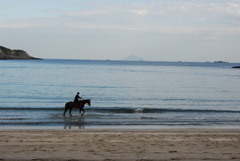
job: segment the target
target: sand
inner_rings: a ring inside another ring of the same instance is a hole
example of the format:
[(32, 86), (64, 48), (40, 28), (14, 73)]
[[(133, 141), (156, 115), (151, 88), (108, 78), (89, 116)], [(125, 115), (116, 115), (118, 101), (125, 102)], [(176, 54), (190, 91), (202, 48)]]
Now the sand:
[(0, 160), (31, 160), (35, 161), (42, 160), (183, 160), (194, 161), (205, 160), (212, 161), (221, 160), (225, 161), (234, 160), (240, 160), (240, 130), (190, 130), (192, 129), (184, 130), (85, 130), (87, 129), (73, 130), (64, 130), (0, 130)]

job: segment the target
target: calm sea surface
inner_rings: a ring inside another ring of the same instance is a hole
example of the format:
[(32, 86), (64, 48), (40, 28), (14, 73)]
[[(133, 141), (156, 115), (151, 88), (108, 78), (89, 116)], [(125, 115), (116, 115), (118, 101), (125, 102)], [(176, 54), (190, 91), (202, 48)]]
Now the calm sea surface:
[[(211, 63), (177, 62), (117, 61), (83, 60), (65, 60), (48, 59), (44, 60), (0, 60), (0, 129), (23, 129), (27, 128), (42, 129), (87, 128), (85, 129), (110, 128), (138, 128), (142, 129), (179, 128), (240, 128), (240, 69), (233, 69), (232, 66), (240, 66), (240, 64), (226, 63)], [(72, 111), (73, 117), (70, 117), (68, 111), (65, 117), (61, 116), (64, 110), (65, 103), (73, 100), (77, 92), (85, 99), (91, 99), (91, 106), (85, 106), (86, 114), (81, 117), (76, 109)]]

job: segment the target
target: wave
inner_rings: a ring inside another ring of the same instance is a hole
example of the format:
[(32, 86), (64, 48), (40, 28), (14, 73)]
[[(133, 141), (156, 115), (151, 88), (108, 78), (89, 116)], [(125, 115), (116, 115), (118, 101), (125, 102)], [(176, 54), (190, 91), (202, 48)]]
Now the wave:
[[(162, 108), (136, 108), (118, 107), (107, 107), (103, 108), (97, 107), (88, 107), (84, 109), (88, 111), (88, 112), (97, 113), (167, 113), (171, 112), (180, 113), (240, 113), (240, 111), (238, 110), (223, 110), (205, 109), (180, 109)], [(0, 110), (31, 110), (35, 111), (39, 110), (46, 111), (64, 111), (64, 108), (45, 108), (47, 107), (41, 108), (36, 108), (24, 107), (20, 108), (12, 107), (0, 107)], [(75, 109), (73, 110), (77, 110), (79, 109)]]
[(0, 118), (0, 120), (27, 120), (24, 118)]

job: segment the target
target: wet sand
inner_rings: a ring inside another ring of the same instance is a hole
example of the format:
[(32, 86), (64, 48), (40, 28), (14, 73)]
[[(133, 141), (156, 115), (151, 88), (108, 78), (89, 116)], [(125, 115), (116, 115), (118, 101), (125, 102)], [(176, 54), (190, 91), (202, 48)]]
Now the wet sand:
[(71, 130), (0, 130), (0, 160), (32, 160), (36, 161), (41, 160), (165, 160), (181, 160), (196, 161), (205, 160), (212, 161), (221, 160), (225, 161), (236, 160), (240, 160), (240, 130), (208, 130), (201, 129), (175, 130), (81, 130)]

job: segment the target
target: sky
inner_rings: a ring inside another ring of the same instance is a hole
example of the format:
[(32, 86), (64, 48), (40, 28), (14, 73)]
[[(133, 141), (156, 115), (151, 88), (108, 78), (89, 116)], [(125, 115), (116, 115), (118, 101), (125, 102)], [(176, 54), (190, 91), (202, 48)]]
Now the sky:
[(131, 55), (135, 55), (147, 61), (185, 61), (194, 62), (217, 61), (240, 62), (240, 0), (0, 0), (0, 45), (12, 49), (20, 49), (24, 50), (32, 56), (47, 59), (67, 59), (120, 60)]

